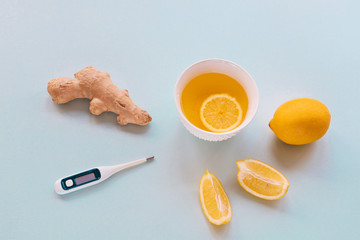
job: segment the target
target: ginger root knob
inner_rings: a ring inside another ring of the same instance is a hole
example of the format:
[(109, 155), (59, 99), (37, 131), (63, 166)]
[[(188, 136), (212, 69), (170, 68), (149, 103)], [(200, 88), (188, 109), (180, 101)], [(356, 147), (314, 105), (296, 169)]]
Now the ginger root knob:
[(127, 89), (121, 90), (111, 81), (110, 76), (107, 72), (102, 72), (91, 66), (89, 66), (74, 74), (75, 78), (74, 79), (62, 77), (63, 78), (56, 78), (50, 81), (47, 86), (47, 90), (53, 101), (59, 104), (62, 104), (78, 98), (87, 98), (91, 100), (89, 109), (92, 114), (98, 115), (106, 111), (114, 112), (117, 116), (117, 122), (122, 125), (130, 123), (141, 125), (147, 125), (152, 119), (148, 112), (134, 104), (130, 98)]

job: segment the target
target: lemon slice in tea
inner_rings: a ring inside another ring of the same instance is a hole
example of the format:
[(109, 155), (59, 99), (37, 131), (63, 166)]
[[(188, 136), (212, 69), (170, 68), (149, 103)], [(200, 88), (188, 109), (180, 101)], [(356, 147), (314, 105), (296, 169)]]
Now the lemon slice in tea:
[(242, 110), (239, 104), (236, 99), (228, 94), (215, 94), (208, 97), (203, 103), (200, 110), (200, 117), (202, 122), (206, 128), (213, 132), (219, 133), (223, 132), (227, 132), (237, 127), (241, 123), (242, 117)]

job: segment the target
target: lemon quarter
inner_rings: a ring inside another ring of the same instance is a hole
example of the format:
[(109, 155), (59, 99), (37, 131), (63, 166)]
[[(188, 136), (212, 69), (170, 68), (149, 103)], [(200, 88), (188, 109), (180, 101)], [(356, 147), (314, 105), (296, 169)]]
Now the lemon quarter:
[(282, 198), (287, 192), (289, 185), (289, 183), (287, 179), (284, 175), (274, 168), (267, 164), (258, 160), (252, 159), (246, 159), (244, 160), (240, 160), (236, 162), (239, 170), (237, 176), (239, 184), (248, 192), (253, 195), (260, 198), (268, 200), (274, 200)]
[(226, 224), (231, 220), (232, 216), (232, 209), (228, 198), (225, 191), (222, 186), (221, 183), (217, 177), (207, 171), (205, 175), (201, 178), (199, 186), (199, 192), (201, 205), (204, 213), (208, 220), (212, 223), (218, 225)]
[(200, 117), (203, 124), (210, 131), (218, 133), (225, 132), (232, 130), (238, 126), (241, 122), (243, 113), (240, 105), (234, 97), (232, 97), (228, 94), (215, 94), (209, 96), (203, 103), (200, 110)]

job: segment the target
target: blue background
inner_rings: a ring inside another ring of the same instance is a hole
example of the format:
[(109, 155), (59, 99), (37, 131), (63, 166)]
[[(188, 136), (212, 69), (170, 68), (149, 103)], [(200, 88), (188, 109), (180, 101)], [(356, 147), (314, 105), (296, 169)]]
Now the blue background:
[[(359, 2), (353, 1), (168, 1), (48, 1), (2, 0), (0, 11), (0, 102), (0, 157), (1, 163), (0, 186), (0, 239), (296, 239), (360, 239), (359, 220), (359, 170), (360, 166), (359, 95), (360, 57)], [(221, 58), (236, 62), (247, 70), (257, 83), (260, 94), (259, 110), (253, 122), (238, 135), (227, 141), (216, 143), (202, 141), (189, 134), (179, 121), (173, 99), (174, 85), (181, 72), (192, 63), (207, 58)], [(89, 100), (76, 100), (64, 105), (53, 104), (46, 90), (47, 82), (56, 77), (72, 77), (74, 73), (89, 65), (108, 72), (117, 86), (128, 89), (134, 102), (151, 113), (153, 120), (148, 126), (118, 126), (114, 114), (91, 115), (88, 110)], [(320, 141), (304, 146), (290, 146), (278, 141), (267, 125), (277, 107), (285, 101), (299, 97), (310, 97), (324, 102), (331, 111), (332, 119), (329, 131)], [(235, 160), (254, 157), (279, 169), (291, 181), (287, 196), (277, 201), (267, 201), (255, 198), (244, 191), (237, 182)], [(64, 197), (58, 197), (52, 187), (56, 179), (91, 167), (117, 164), (154, 155), (155, 161), (127, 170), (96, 186)], [(228, 225), (212, 226), (204, 216), (198, 199), (198, 182), (207, 169), (221, 180), (233, 207), (233, 219)]]

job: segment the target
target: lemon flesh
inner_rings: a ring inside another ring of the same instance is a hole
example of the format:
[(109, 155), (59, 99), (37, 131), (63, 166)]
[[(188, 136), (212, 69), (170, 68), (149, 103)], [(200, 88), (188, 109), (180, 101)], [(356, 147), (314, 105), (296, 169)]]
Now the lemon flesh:
[(204, 213), (208, 220), (212, 223), (218, 225), (226, 224), (231, 220), (232, 216), (232, 209), (228, 198), (225, 191), (222, 186), (221, 183), (216, 176), (212, 174), (207, 171), (205, 175), (201, 178), (199, 186), (199, 193), (201, 205)]
[(235, 128), (240, 125), (242, 118), (242, 110), (239, 103), (237, 102), (235, 98), (227, 94), (215, 94), (208, 97), (203, 103), (200, 110), (200, 117), (203, 124), (207, 129), (213, 132), (219, 133), (223, 132), (227, 132)]
[(322, 103), (314, 99), (306, 98), (299, 98), (287, 102), (281, 105), (276, 111), (272, 120), (270, 121), (269, 126), (278, 138), (287, 144), (296, 145), (302, 145), (314, 142), (324, 136), (328, 129), (330, 124), (331, 115), (327, 107)]
[(252, 159), (246, 159), (244, 160), (240, 160), (236, 162), (239, 169), (237, 176), (239, 184), (248, 192), (253, 195), (260, 198), (268, 200), (276, 200), (282, 198), (287, 192), (289, 185), (287, 178), (281, 173), (277, 170), (269, 165), (258, 160)]

